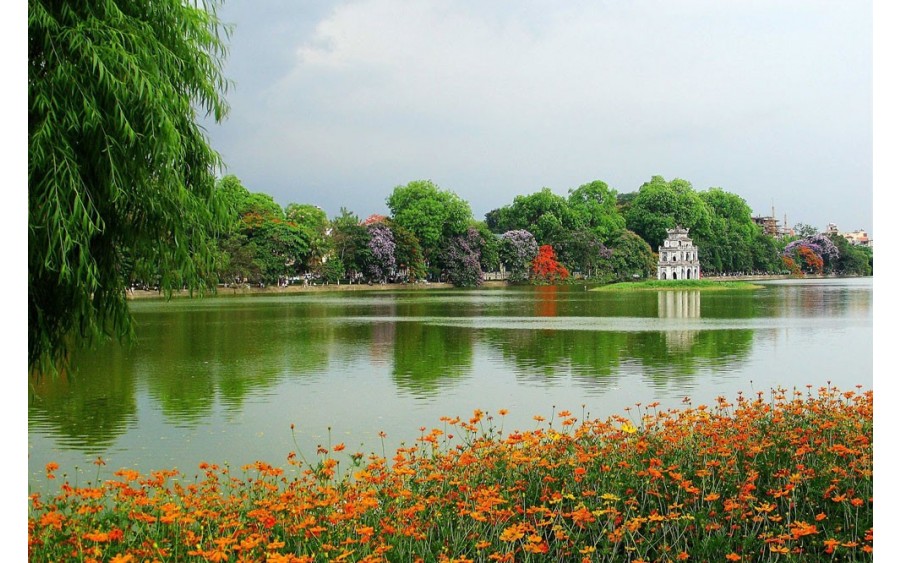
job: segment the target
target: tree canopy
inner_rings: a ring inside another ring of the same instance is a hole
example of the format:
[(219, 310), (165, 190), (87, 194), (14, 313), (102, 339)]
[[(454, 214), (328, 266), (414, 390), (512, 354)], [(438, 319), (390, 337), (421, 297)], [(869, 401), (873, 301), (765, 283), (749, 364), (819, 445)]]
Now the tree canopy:
[[(692, 237), (698, 243), (709, 236), (711, 232), (711, 213), (701, 196), (696, 192), (688, 181), (677, 178), (667, 182), (662, 176), (654, 176), (640, 187), (626, 214), (627, 228), (639, 235), (654, 249), (658, 247), (666, 237), (666, 230), (679, 225), (689, 229)], [(702, 245), (700, 245), (700, 258), (703, 258)]]
[(575, 216), (575, 222), (582, 228), (591, 231), (603, 241), (612, 241), (626, 226), (626, 221), (617, 208), (617, 192), (611, 188), (604, 182), (598, 180), (582, 185), (575, 189), (569, 190), (568, 203)]
[(470, 204), (453, 192), (439, 188), (429, 180), (411, 181), (406, 186), (397, 186), (387, 200), (387, 205), (391, 212), (393, 221), (416, 236), (420, 242), (426, 259), (434, 257), (444, 239), (456, 235), (464, 234), (472, 218)]
[(220, 122), (229, 111), (224, 97), (228, 84), (221, 70), (228, 30), (216, 17), (217, 0), (198, 5), (177, 0), (146, 2), (107, 0), (101, 2), (28, 0), (28, 43), (29, 321), (28, 352), (30, 368), (48, 371), (59, 365), (72, 345), (104, 334), (126, 337), (132, 333), (125, 291), (131, 272), (143, 266), (158, 272), (162, 288), (203, 287), (216, 255), (213, 233), (225, 218), (214, 198), (214, 174), (221, 161), (196, 121), (199, 112)]
[(530, 194), (516, 196), (511, 204), (490, 212), (487, 216), (487, 223), (497, 234), (512, 230), (528, 230), (534, 235), (538, 244), (550, 244), (561, 236), (564, 230), (572, 228), (575, 222), (574, 212), (570, 207), (566, 198), (552, 192), (550, 188), (544, 187), (540, 191)]

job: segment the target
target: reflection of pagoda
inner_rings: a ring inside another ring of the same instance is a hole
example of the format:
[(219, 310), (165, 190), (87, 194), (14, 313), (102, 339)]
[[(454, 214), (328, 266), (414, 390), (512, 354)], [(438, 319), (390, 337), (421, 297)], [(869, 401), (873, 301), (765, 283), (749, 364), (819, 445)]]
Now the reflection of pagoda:
[[(685, 319), (700, 318), (700, 309), (701, 291), (658, 291), (658, 317), (670, 319)], [(694, 342), (699, 331), (695, 330), (667, 330), (664, 332), (666, 346), (670, 350), (690, 348)]]
[(700, 305), (701, 291), (658, 291), (658, 314), (659, 318), (700, 318)]
[(688, 230), (678, 225), (673, 229), (668, 229), (666, 238), (663, 246), (659, 246), (659, 259), (657, 271), (657, 279), (664, 280), (675, 280), (700, 279), (700, 271), (698, 255), (698, 250), (688, 235)]

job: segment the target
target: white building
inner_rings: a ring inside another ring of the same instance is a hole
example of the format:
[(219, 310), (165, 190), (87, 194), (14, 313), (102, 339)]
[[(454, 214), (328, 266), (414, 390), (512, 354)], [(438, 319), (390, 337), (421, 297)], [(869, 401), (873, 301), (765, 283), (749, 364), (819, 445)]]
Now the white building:
[(659, 260), (657, 270), (657, 280), (675, 280), (700, 279), (700, 271), (698, 255), (698, 248), (694, 246), (692, 241), (688, 236), (688, 230), (677, 225), (674, 229), (668, 229), (666, 238), (663, 246), (659, 246)]

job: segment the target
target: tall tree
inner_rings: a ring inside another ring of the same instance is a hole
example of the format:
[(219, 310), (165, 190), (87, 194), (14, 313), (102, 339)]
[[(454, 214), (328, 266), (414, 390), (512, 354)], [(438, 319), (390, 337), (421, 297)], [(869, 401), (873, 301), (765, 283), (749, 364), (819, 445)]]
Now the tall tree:
[(53, 371), (74, 343), (85, 343), (103, 334), (125, 338), (133, 333), (124, 293), (131, 265), (143, 263), (159, 272), (163, 289), (203, 286), (217, 252), (209, 231), (219, 215), (213, 198), (214, 172), (221, 162), (197, 122), (198, 111), (220, 122), (229, 110), (223, 97), (228, 85), (221, 71), (228, 31), (218, 20), (215, 0), (200, 5), (179, 0), (136, 1), (108, 0), (101, 2), (28, 0), (28, 48), (29, 306), (28, 355), (30, 368)]
[(612, 255), (612, 251), (606, 247), (595, 231), (586, 229), (569, 231), (554, 245), (558, 248), (561, 262), (573, 272), (578, 272), (587, 278), (593, 278), (598, 276), (605, 265)]
[(529, 278), (531, 265), (538, 253), (538, 246), (534, 236), (527, 230), (513, 230), (503, 233), (499, 252), (501, 261), (510, 272), (509, 281), (515, 282), (524, 281)]
[[(334, 257), (339, 260), (346, 275), (353, 279), (359, 274), (364, 274), (372, 260), (371, 252), (369, 246), (370, 234), (357, 215), (342, 206), (339, 215), (332, 220), (331, 227), (331, 246)], [(334, 272), (339, 270), (334, 264), (330, 268)]]
[(307, 266), (308, 270), (315, 270), (322, 266), (323, 257), (327, 255), (329, 250), (329, 242), (327, 233), (329, 226), (329, 222), (326, 212), (320, 207), (308, 204), (289, 203), (286, 207), (285, 214), (287, 220), (298, 225), (309, 241), (309, 258)]
[(767, 269), (765, 264), (757, 263), (755, 251), (756, 240), (762, 231), (752, 220), (752, 211), (744, 199), (737, 195), (725, 191), (720, 188), (714, 187), (701, 193), (700, 196), (711, 212), (711, 236), (705, 242), (709, 243), (707, 248), (708, 262), (705, 266), (713, 271), (746, 272), (756, 269)]
[(612, 241), (626, 226), (626, 221), (617, 208), (617, 192), (609, 187), (605, 182), (596, 180), (569, 191), (568, 202), (577, 224), (580, 228), (591, 231), (604, 242)]
[(625, 230), (612, 242), (611, 249), (612, 254), (607, 264), (613, 277), (617, 280), (646, 279), (655, 273), (657, 265), (655, 255), (649, 245), (638, 235), (629, 230)]
[(440, 253), (440, 260), (443, 271), (447, 276), (449, 282), (458, 287), (472, 287), (481, 285), (483, 281), (483, 272), (481, 267), (480, 250), (484, 243), (483, 239), (477, 229), (471, 225), (463, 235), (456, 235), (447, 239)]
[(385, 283), (390, 275), (394, 274), (396, 267), (394, 238), (390, 227), (383, 222), (374, 222), (366, 226), (369, 238), (367, 245), (369, 250), (369, 260), (366, 273), (369, 278), (380, 283)]
[(642, 237), (651, 248), (656, 249), (666, 237), (666, 230), (679, 225), (690, 230), (690, 236), (699, 248), (701, 266), (705, 269), (709, 267), (707, 261), (712, 247), (710, 243), (712, 231), (712, 213), (700, 195), (687, 180), (676, 178), (668, 182), (662, 176), (655, 176), (640, 187), (625, 216), (628, 229)]
[(566, 268), (558, 262), (554, 248), (550, 245), (543, 245), (539, 247), (537, 256), (534, 259), (531, 266), (531, 271), (532, 279), (540, 283), (546, 283), (550, 284), (558, 282), (568, 278), (570, 274)]
[(538, 244), (550, 244), (562, 236), (563, 232), (576, 227), (576, 218), (568, 203), (567, 199), (553, 192), (546, 187), (532, 194), (516, 196), (512, 204), (490, 212), (487, 216), (487, 224), (494, 225), (493, 230), (500, 233), (512, 230), (528, 230), (534, 235)]
[(421, 246), (416, 236), (410, 231), (402, 227), (390, 219), (387, 223), (390, 227), (395, 245), (395, 260), (399, 275), (404, 277), (405, 281), (413, 283), (426, 277), (426, 267)]
[(419, 239), (426, 261), (434, 257), (444, 240), (456, 235), (464, 234), (472, 218), (471, 206), (453, 192), (441, 189), (429, 180), (411, 181), (406, 186), (397, 186), (387, 200), (387, 205), (392, 214), (392, 220), (402, 227), (410, 231)]
[[(220, 242), (220, 247), (226, 256), (220, 270), (223, 281), (246, 278), (254, 282), (273, 283), (306, 270), (310, 261), (311, 241), (315, 235), (313, 229), (288, 219), (281, 206), (269, 194), (249, 192), (235, 176), (229, 175), (218, 182), (217, 189), (232, 212), (233, 220), (230, 231)], [(296, 218), (301, 215), (296, 208), (289, 206)], [(253, 259), (249, 265), (245, 256), (249, 256)]]

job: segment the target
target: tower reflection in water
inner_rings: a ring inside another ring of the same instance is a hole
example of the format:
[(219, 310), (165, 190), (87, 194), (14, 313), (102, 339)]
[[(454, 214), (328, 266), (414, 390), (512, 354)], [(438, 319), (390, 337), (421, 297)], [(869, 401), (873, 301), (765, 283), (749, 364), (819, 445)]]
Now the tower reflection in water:
[[(695, 319), (700, 318), (700, 291), (676, 290), (658, 291), (658, 317), (665, 319)], [(676, 327), (672, 330), (665, 330), (665, 342), (668, 350), (684, 350), (689, 348), (694, 342), (699, 331)]]

